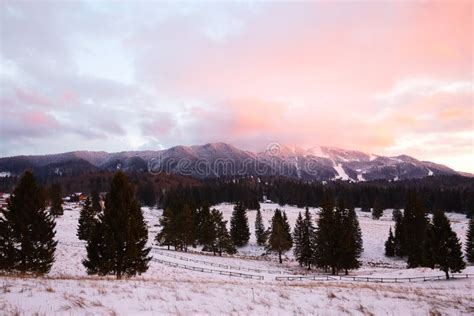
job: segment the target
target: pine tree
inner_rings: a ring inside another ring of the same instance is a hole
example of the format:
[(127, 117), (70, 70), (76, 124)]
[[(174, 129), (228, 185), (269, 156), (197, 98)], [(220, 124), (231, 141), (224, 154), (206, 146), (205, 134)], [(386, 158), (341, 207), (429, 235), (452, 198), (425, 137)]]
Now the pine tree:
[(387, 240), (385, 243), (385, 255), (388, 257), (393, 257), (395, 254), (395, 239), (393, 235), (391, 227), (390, 227), (389, 231), (389, 235)]
[(292, 240), (290, 231), (288, 229), (289, 225), (287, 221), (286, 222), (282, 213), (279, 209), (276, 209), (274, 215), (272, 219), (272, 224), (267, 246), (267, 250), (270, 251), (277, 252), (279, 257), (279, 262), (282, 263), (282, 253), (287, 251), (291, 249), (292, 245)]
[(138, 192), (137, 192), (140, 203), (144, 206), (152, 207), (156, 206), (156, 194), (155, 189), (151, 181), (147, 181), (143, 184), (140, 184), (138, 188)]
[(215, 252), (217, 252), (221, 256), (223, 252), (230, 254), (236, 253), (236, 250), (227, 228), (227, 221), (223, 221), (223, 217), (221, 212), (215, 209), (214, 208), (211, 212), (212, 223), (214, 223), (215, 237), (213, 244), (213, 248)]
[(96, 225), (97, 221), (95, 217), (95, 213), (91, 205), (91, 201), (88, 197), (79, 215), (77, 233), (77, 237), (81, 240), (87, 241), (91, 238), (94, 227)]
[(196, 227), (194, 219), (193, 211), (189, 205), (185, 204), (182, 209), (178, 213), (176, 218), (177, 222), (176, 224), (177, 226), (177, 242), (181, 250), (187, 251), (189, 246), (195, 247), (196, 239)]
[(99, 194), (95, 191), (94, 190), (91, 194), (91, 206), (93, 211), (95, 215), (97, 215), (102, 212), (102, 207), (100, 203), (100, 199)]
[(293, 241), (294, 245), (293, 249), (293, 253), (296, 260), (300, 265), (301, 267), (306, 263), (305, 260), (302, 255), (303, 241), (304, 222), (302, 217), (301, 212), (299, 212), (295, 225), (293, 232)]
[(468, 232), (467, 230), (466, 239), (466, 243), (465, 248), (466, 254), (466, 258), (469, 263), (474, 263), (474, 217), (471, 217), (469, 221)]
[(314, 261), (318, 267), (326, 269), (330, 266), (332, 274), (336, 274), (336, 270), (338, 261), (336, 251), (338, 247), (339, 228), (336, 222), (334, 207), (334, 199), (330, 193), (326, 192), (324, 195), (317, 223), (316, 236), (316, 248)]
[(155, 240), (159, 246), (167, 246), (169, 250), (172, 245), (176, 247), (176, 222), (174, 218), (174, 213), (172, 209), (168, 207), (168, 208), (164, 209), (162, 216), (159, 221), (159, 223), (162, 228), (160, 232), (156, 235)]
[(372, 218), (376, 220), (378, 220), (383, 214), (383, 206), (380, 198), (376, 198), (373, 205), (372, 212)]
[(256, 214), (255, 227), (255, 233), (257, 244), (257, 245), (262, 246), (264, 246), (266, 242), (267, 238), (266, 232), (265, 230), (260, 209), (258, 209)]
[(46, 205), (44, 195), (40, 187), (36, 183), (35, 177), (31, 172), (27, 171), (23, 175), (13, 193), (6, 209), (1, 209), (0, 224), (0, 269), (8, 271), (31, 272), (37, 274), (43, 274), (49, 272), (54, 260), (54, 255), (57, 243), (54, 239), (55, 235), (55, 224), (53, 218), (45, 209)]
[(282, 214), (283, 223), (284, 227), (285, 235), (288, 236), (289, 236), (290, 248), (293, 246), (293, 241), (291, 237), (291, 227), (290, 225), (285, 211), (283, 211)]
[(245, 246), (248, 242), (250, 237), (250, 233), (249, 229), (248, 220), (245, 207), (242, 202), (237, 202), (234, 208), (231, 219), (230, 224), (231, 226), (230, 233), (235, 246), (240, 247)]
[(114, 275), (119, 279), (124, 275), (129, 276), (133, 276), (147, 271), (148, 267), (150, 248), (146, 247), (148, 236), (148, 231), (138, 202), (134, 194), (134, 191), (124, 173), (118, 171), (113, 177), (109, 193), (107, 194), (104, 211), (99, 216), (97, 224), (94, 227), (92, 235), (88, 241), (86, 246), (87, 258), (82, 262), (87, 269), (88, 274)]
[(459, 272), (466, 267), (463, 258), (461, 244), (455, 233), (451, 228), (450, 223), (443, 211), (438, 210), (434, 213), (433, 220), (433, 255), (434, 261), (445, 274), (447, 279), (449, 279), (449, 272)]
[(53, 184), (50, 189), (50, 197), (51, 203), (50, 212), (53, 216), (57, 217), (64, 214), (62, 205), (63, 201), (62, 202), (61, 188), (59, 184)]
[(399, 212), (393, 214), (395, 217), (395, 224), (394, 245), (395, 255), (399, 257), (403, 257), (406, 256), (406, 241), (404, 233), (404, 228), (403, 224), (404, 222), (403, 217), (403, 213), (399, 211)]
[(342, 200), (340, 200), (336, 209), (336, 228), (340, 232), (338, 236), (338, 247), (336, 251), (336, 257), (338, 261), (337, 269), (344, 269), (347, 276), (349, 269), (356, 269), (360, 267), (360, 263), (359, 258), (363, 251), (362, 236), (357, 216), (354, 210), (346, 209)]
[(415, 268), (423, 265), (424, 260), (423, 255), (425, 252), (425, 241), (428, 222), (426, 216), (426, 212), (422, 202), (415, 192), (410, 192), (408, 196), (407, 203), (403, 218), (403, 225), (406, 242), (405, 246), (406, 248), (408, 258), (407, 262), (409, 268)]
[(398, 219), (396, 218), (401, 218), (403, 215), (400, 209), (394, 209), (392, 212), (392, 221), (396, 221)]
[(208, 247), (214, 242), (215, 236), (215, 232), (213, 219), (212, 219), (210, 210), (207, 204), (205, 206), (201, 207), (198, 213), (197, 236), (196, 236), (199, 243), (204, 246), (204, 251)]
[(305, 266), (310, 270), (311, 269), (311, 265), (313, 261), (316, 241), (316, 232), (311, 215), (307, 207), (305, 211), (305, 216), (303, 222), (302, 242), (301, 253), (301, 258), (304, 262)]

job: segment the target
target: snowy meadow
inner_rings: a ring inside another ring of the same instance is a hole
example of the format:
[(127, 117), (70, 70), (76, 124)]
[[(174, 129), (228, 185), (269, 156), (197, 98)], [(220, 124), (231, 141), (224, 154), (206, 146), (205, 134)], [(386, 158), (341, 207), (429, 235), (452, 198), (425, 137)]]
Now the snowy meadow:
[[(50, 272), (42, 278), (0, 276), (0, 315), (10, 315), (113, 314), (135, 315), (190, 314), (327, 314), (331, 315), (348, 314), (362, 315), (381, 314), (417, 315), (424, 314), (470, 314), (474, 313), (473, 292), (473, 278), (463, 279), (406, 283), (381, 283), (342, 281), (317, 281), (308, 279), (300, 281), (277, 281), (277, 277), (294, 276), (313, 276), (315, 272), (299, 267), (291, 251), (285, 253), (283, 264), (279, 264), (275, 255), (262, 256), (265, 251), (261, 246), (257, 246), (253, 230), (256, 211), (247, 211), (251, 233), (250, 244), (238, 250), (237, 255), (220, 257), (207, 253), (199, 253), (199, 248), (191, 248), (189, 253), (170, 251), (154, 245), (154, 237), (160, 229), (158, 222), (163, 210), (146, 208), (142, 209), (149, 228), (149, 245), (154, 247), (149, 270), (140, 276), (134, 278), (118, 280), (107, 277), (88, 276), (81, 262), (86, 255), (85, 246), (76, 236), (77, 222), (81, 206), (75, 203), (67, 203), (62, 217), (57, 218), (56, 235), (58, 242), (55, 262)], [(357, 212), (363, 236), (364, 250), (361, 258), (363, 266), (358, 270), (351, 271), (350, 276), (367, 277), (394, 278), (443, 276), (442, 271), (425, 268), (407, 269), (405, 261), (384, 257), (384, 244), (389, 230), (394, 224), (390, 210), (386, 210), (380, 220), (372, 220), (370, 213)], [(290, 206), (281, 207), (272, 203), (261, 203), (262, 216), (267, 227), (276, 207), (286, 211), (289, 222), (293, 226), (299, 212), (304, 210)], [(464, 239), (468, 222), (465, 216), (460, 214), (448, 214), (453, 228), (460, 238)], [(223, 212), (225, 220), (229, 220), (233, 209), (233, 204), (220, 204), (215, 207)], [(238, 274), (258, 276), (263, 279), (247, 279)], [(474, 273), (473, 266), (468, 266), (463, 273)], [(311, 213), (316, 217), (318, 209), (310, 209)]]

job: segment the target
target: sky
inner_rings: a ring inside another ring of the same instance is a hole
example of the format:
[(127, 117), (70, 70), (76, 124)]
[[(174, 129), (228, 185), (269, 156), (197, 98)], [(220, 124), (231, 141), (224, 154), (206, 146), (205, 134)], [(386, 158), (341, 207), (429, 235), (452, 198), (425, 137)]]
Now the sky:
[(76, 150), (102, 150), (111, 152), (127, 150), (160, 149), (178, 145), (204, 144), (210, 142), (227, 142), (244, 149), (263, 150), (268, 143), (278, 142), (305, 148), (322, 145), (351, 149), (386, 155), (408, 154), (420, 159), (446, 164), (456, 170), (474, 172), (473, 55), (473, 3), (469, 1), (432, 2), (423, 1), (239, 2), (75, 1), (15, 1), (1, 0), (0, 8), (0, 156), (55, 153)]

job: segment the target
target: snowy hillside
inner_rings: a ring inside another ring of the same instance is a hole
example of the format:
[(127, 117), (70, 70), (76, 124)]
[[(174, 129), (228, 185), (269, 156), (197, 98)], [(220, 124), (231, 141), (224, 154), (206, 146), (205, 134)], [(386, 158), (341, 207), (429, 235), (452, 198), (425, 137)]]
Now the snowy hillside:
[[(143, 275), (132, 279), (116, 280), (112, 278), (88, 277), (81, 262), (85, 255), (84, 245), (75, 236), (80, 207), (70, 203), (65, 209), (64, 215), (57, 220), (57, 238), (59, 242), (56, 254), (56, 260), (50, 273), (45, 278), (29, 278), (1, 277), (0, 315), (21, 314), (148, 314), (329, 314), (397, 314), (401, 315), (437, 313), (448, 314), (469, 314), (474, 308), (472, 299), (473, 279), (395, 284), (378, 284), (363, 282), (333, 281), (277, 281), (275, 277), (302, 275), (307, 273), (294, 262), (291, 252), (287, 252), (285, 261), (281, 266), (273, 256), (262, 258), (263, 249), (255, 244), (253, 229), (256, 211), (248, 211), (248, 217), (252, 234), (249, 245), (239, 250), (239, 254), (233, 257), (217, 257), (207, 254), (185, 253), (156, 249), (151, 252), (155, 260), (150, 262), (150, 269)], [(354, 271), (350, 275), (373, 277), (409, 277), (442, 275), (441, 271), (421, 268), (407, 270), (403, 261), (389, 259), (383, 256), (383, 245), (389, 228), (392, 224), (390, 210), (379, 220), (372, 220), (370, 214), (358, 212), (364, 241), (363, 266), (360, 270)], [(144, 208), (144, 214), (149, 226), (149, 241), (151, 246), (154, 237), (159, 229), (157, 225), (161, 210)], [(467, 227), (465, 215), (449, 214), (454, 229), (460, 237), (464, 238)], [(267, 226), (277, 204), (263, 203), (262, 215)], [(292, 226), (300, 209), (286, 205), (285, 210)], [(222, 204), (217, 207), (228, 221), (234, 205)], [(243, 279), (239, 274), (257, 276), (264, 279)], [(474, 273), (473, 267), (468, 267), (464, 273)], [(312, 208), (311, 212), (315, 215), (317, 210)]]
[(118, 169), (126, 171), (144, 171), (165, 172), (201, 178), (208, 178), (226, 175), (240, 176), (244, 175), (265, 176), (281, 176), (306, 180), (328, 181), (335, 180), (354, 181), (354, 182), (380, 179), (389, 180), (400, 180), (442, 175), (454, 175), (459, 174), (448, 167), (430, 162), (422, 161), (406, 155), (390, 157), (365, 153), (360, 151), (348, 150), (332, 147), (314, 147), (307, 149), (298, 148), (276, 144), (270, 144), (267, 150), (260, 152), (250, 152), (225, 143), (210, 143), (205, 145), (189, 146), (175, 146), (168, 149), (152, 151), (132, 151), (113, 153), (80, 151), (60, 154), (37, 156), (21, 156), (0, 158), (0, 173), (16, 175), (27, 169), (33, 170), (37, 173), (47, 175), (59, 174), (64, 175), (77, 173), (81, 174), (100, 171), (114, 171)]

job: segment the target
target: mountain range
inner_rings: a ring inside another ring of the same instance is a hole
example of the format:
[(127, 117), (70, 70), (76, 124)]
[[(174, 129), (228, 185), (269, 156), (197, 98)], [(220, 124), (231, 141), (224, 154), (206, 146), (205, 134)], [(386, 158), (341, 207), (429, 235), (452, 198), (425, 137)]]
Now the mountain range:
[(162, 150), (150, 151), (127, 151), (114, 153), (87, 151), (77, 151), (58, 154), (7, 157), (0, 158), (0, 176), (20, 175), (24, 170), (29, 169), (41, 176), (79, 175), (92, 172), (122, 170), (126, 172), (164, 172), (200, 178), (211, 178), (223, 176), (280, 176), (311, 181), (320, 181), (343, 180), (356, 182), (381, 179), (394, 181), (440, 175), (459, 175), (460, 173), (446, 166), (426, 161), (421, 161), (406, 155), (392, 156), (392, 157), (370, 154), (360, 151), (348, 150), (332, 147), (313, 147), (308, 149), (272, 144), (265, 151), (259, 152), (246, 151), (225, 143), (210, 143), (205, 145), (187, 146), (177, 146)]

